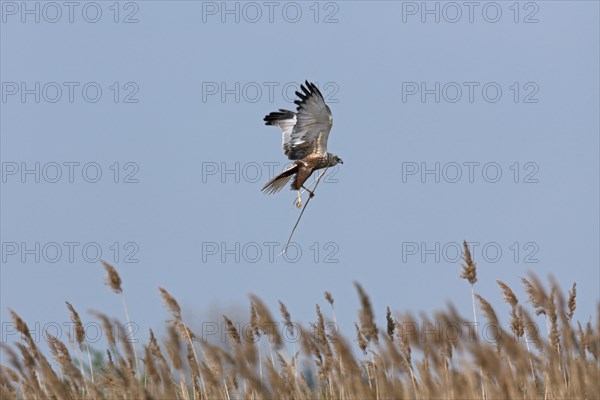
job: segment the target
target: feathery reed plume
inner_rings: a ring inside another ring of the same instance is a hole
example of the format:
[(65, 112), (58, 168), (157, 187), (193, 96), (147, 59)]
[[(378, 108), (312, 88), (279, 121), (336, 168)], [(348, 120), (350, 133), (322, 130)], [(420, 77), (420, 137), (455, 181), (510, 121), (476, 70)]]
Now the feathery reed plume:
[(150, 346), (144, 346), (144, 354), (145, 356), (143, 360), (145, 367), (145, 371), (148, 377), (150, 382), (160, 382), (161, 378), (158, 372)]
[(333, 321), (336, 326), (337, 326), (337, 320), (334, 305), (334, 299), (331, 293), (327, 291), (325, 291), (324, 294), (324, 296), (326, 300), (330, 305), (331, 308)]
[[(472, 294), (484, 318), (497, 325), (498, 331), (493, 347), (479, 338), (485, 338), (450, 304), (448, 309), (414, 315), (410, 312), (392, 314), (393, 306), (386, 307), (387, 334), (382, 333), (378, 343), (366, 336), (367, 329), (376, 329), (368, 295), (359, 289), (359, 313), (368, 314), (354, 324), (357, 346), (363, 354), (352, 352), (352, 341), (337, 332), (329, 332), (326, 318), (320, 307), (316, 306), (317, 321), (307, 324), (293, 323), (300, 348), (298, 352), (276, 351), (270, 346), (270, 357), (260, 357), (260, 349), (267, 335), (270, 343), (275, 340), (273, 329), (277, 326), (265, 305), (256, 297), (251, 297), (250, 326), (242, 331), (229, 317), (223, 316), (228, 344), (201, 342), (181, 318), (181, 310), (175, 299), (166, 291), (159, 292), (173, 318), (166, 322), (167, 339), (159, 345), (153, 331), (149, 330), (149, 340), (142, 348), (142, 374), (134, 373), (132, 348), (120, 338), (131, 338), (124, 324), (97, 312), (110, 346), (103, 358), (98, 354), (94, 364), (96, 380), (92, 383), (77, 366), (74, 354), (91, 340), (78, 335), (77, 325), (82, 323), (74, 307), (67, 303), (76, 330), (67, 337), (73, 348), (45, 330), (31, 329), (14, 311), (10, 310), (13, 323), (6, 332), (14, 344), (0, 343), (0, 398), (9, 400), (31, 398), (57, 399), (82, 398), (111, 400), (128, 398), (197, 400), (204, 399), (228, 400), (245, 398), (255, 400), (278, 398), (303, 400), (312, 399), (412, 398), (418, 400), (433, 398), (455, 399), (536, 398), (558, 399), (569, 398), (596, 398), (600, 376), (600, 303), (596, 317), (584, 323), (574, 321), (575, 286), (569, 293), (569, 302), (563, 295), (557, 282), (551, 279), (551, 286), (544, 285), (532, 274), (526, 284), (530, 302), (520, 302), (514, 292), (502, 280), (497, 282), (511, 310), (511, 321), (502, 326), (490, 300)], [(541, 307), (548, 326), (548, 335), (541, 335), (532, 317)], [(45, 335), (52, 360), (48, 360), (35, 342)], [(279, 302), (279, 310), (287, 328), (292, 323), (289, 311), (283, 302)], [(204, 359), (198, 360), (195, 353), (199, 345)], [(509, 327), (520, 340), (510, 340)], [(534, 352), (529, 351), (529, 341), (535, 344)], [(485, 326), (482, 332), (492, 334)]]
[[(188, 341), (188, 350), (190, 350), (194, 357), (197, 366), (200, 361), (197, 355), (193, 342), (195, 336), (191, 330), (182, 320), (181, 308), (175, 299), (166, 289), (159, 287), (163, 301), (171, 313), (174, 319), (173, 321), (167, 321), (172, 323), (173, 331), (169, 330), (171, 337), (171, 344), (168, 348), (169, 354), (174, 363), (176, 359), (180, 364), (177, 364), (182, 366), (181, 358), (177, 359), (175, 357), (171, 352), (173, 351), (175, 342), (173, 335), (177, 335), (177, 328), (181, 332), (181, 336)], [(185, 381), (182, 371), (180, 381), (183, 386)], [(176, 348), (179, 352), (179, 341), (176, 341), (177, 346)], [(202, 374), (200, 374), (200, 379), (203, 380)]]
[(328, 341), (328, 337), (325, 331), (325, 322), (324, 317), (320, 309), (319, 305), (316, 305), (317, 320), (317, 324), (311, 324), (313, 328), (313, 332), (315, 333), (315, 343), (319, 350), (324, 356), (324, 362), (321, 362), (319, 366), (319, 374), (325, 381), (330, 374), (332, 367), (332, 352)]
[(20, 343), (17, 344), (23, 358), (24, 364), (28, 371), (30, 379), (34, 381), (32, 387), (35, 392), (40, 392), (40, 386), (35, 370), (35, 360), (38, 356), (38, 352), (36, 344), (32, 337), (29, 329), (27, 325), (16, 312), (9, 308), (9, 312), (17, 330), (21, 335), (21, 339), (25, 339), (29, 349)]
[(170, 373), (170, 369), (168, 365), (167, 361), (161, 350), (157, 340), (151, 328), (149, 334), (150, 340), (148, 346), (152, 355), (159, 361), (160, 368), (161, 374), (161, 386), (165, 391), (169, 390), (176, 390), (177, 385), (172, 377)]
[[(478, 326), (475, 299), (474, 285), (477, 281), (477, 275), (476, 264), (473, 260), (466, 239), (463, 242), (463, 258), (464, 264), (461, 265), (462, 271), (460, 278), (467, 280), (471, 286), (471, 294), (473, 313), (473, 321), (476, 327)], [(479, 372), (481, 383), (481, 388), (482, 396), (485, 400), (486, 396), (483, 375), (483, 370), (480, 366)]]
[(163, 301), (173, 316), (175, 320), (180, 321), (182, 320), (181, 309), (179, 305), (173, 296), (171, 296), (167, 290), (161, 287), (159, 287)]
[[(109, 285), (115, 293), (120, 295), (124, 310), (127, 324), (128, 334), (132, 336), (134, 334), (133, 329), (133, 325), (130, 318), (128, 309), (127, 304), (124, 297), (122, 287), (122, 281), (120, 276), (114, 266), (103, 260), (101, 260), (101, 263), (107, 272), (107, 276), (105, 280), (107, 285)], [(135, 368), (135, 372), (139, 377), (139, 366), (138, 362), (137, 353), (134, 344), (131, 345), (134, 355)]]
[(260, 324), (256, 308), (253, 302), (251, 302), (250, 305), (250, 323), (251, 331), (253, 336), (258, 339), (261, 335), (261, 331)]
[(113, 348), (116, 346), (116, 341), (114, 327), (113, 323), (109, 317), (102, 313), (92, 310), (88, 312), (101, 320), (102, 328), (104, 334), (110, 347)]
[(316, 324), (312, 324), (314, 329), (316, 338), (322, 343), (327, 343), (327, 336), (325, 332), (325, 321), (319, 305), (318, 304), (315, 306), (317, 317), (317, 322)]
[(106, 284), (110, 286), (113, 291), (118, 294), (122, 293), (122, 286), (121, 288), (122, 281), (118, 273), (114, 267), (110, 264), (103, 260), (100, 261), (107, 272)]
[(165, 364), (166, 366), (166, 360), (164, 356), (161, 351), (153, 331), (151, 328), (149, 331), (150, 342), (149, 343), (149, 347), (152, 353), (160, 362)]
[(324, 294), (324, 296), (327, 302), (332, 306), (334, 305), (334, 298), (333, 298), (331, 293), (327, 291)]
[(366, 356), (367, 353), (367, 342), (358, 325), (358, 324), (355, 323), (355, 325), (357, 340), (359, 347)]
[(389, 306), (387, 306), (386, 311), (387, 331), (387, 332), (389, 336), (392, 341), (394, 340), (394, 333), (396, 326), (396, 324), (392, 316), (391, 311)]
[(377, 344), (378, 342), (378, 330), (376, 326), (374, 321), (375, 319), (370, 300), (368, 296), (362, 287), (358, 282), (353, 282), (358, 292), (361, 303), (361, 308), (359, 312), (359, 319), (361, 326), (361, 330), (363, 334), (368, 342), (372, 341)]
[(527, 294), (529, 302), (535, 309), (535, 314), (539, 316), (539, 315), (546, 314), (546, 310), (545, 310), (547, 299), (546, 295), (540, 289), (535, 287), (530, 281), (525, 278), (521, 278), (521, 281)]
[(284, 324), (290, 333), (293, 331), (293, 323), (292, 323), (290, 314), (287, 308), (283, 302), (279, 301), (280, 308), (280, 312), (284, 320)]
[(558, 351), (560, 351), (560, 335), (558, 327), (557, 319), (557, 311), (555, 299), (556, 295), (556, 288), (552, 287), (546, 310), (549, 317), (550, 323), (550, 338), (552, 346)]
[(200, 386), (201, 382), (201, 377), (198, 364), (195, 356), (195, 352), (191, 344), (188, 341), (187, 346), (187, 359), (191, 377), (192, 383), (193, 394), (195, 399), (202, 397), (202, 391)]
[(497, 283), (501, 288), (504, 294), (503, 300), (508, 303), (512, 306), (515, 307), (519, 301), (514, 293), (510, 288), (510, 287), (500, 280), (496, 280)]
[(467, 243), (466, 241), (463, 241), (464, 254), (463, 257), (465, 264), (461, 265), (463, 271), (460, 276), (460, 278), (465, 279), (473, 286), (477, 281), (476, 263), (474, 263)]
[(108, 360), (110, 366), (113, 368), (115, 367), (110, 350), (107, 349), (106, 352), (107, 356), (107, 360)]
[(254, 295), (250, 295), (254, 309), (258, 318), (258, 326), (261, 331), (271, 339), (269, 343), (273, 342), (276, 348), (280, 348), (283, 344), (283, 341), (279, 332), (280, 331), (274, 328), (278, 325), (277, 324), (274, 319), (273, 319), (269, 310), (263, 302), (258, 297)]
[(83, 349), (83, 345), (85, 338), (85, 330), (82, 323), (79, 315), (72, 305), (68, 302), (65, 302), (71, 314), (71, 320), (75, 325), (75, 329), (76, 339), (80, 349)]
[(32, 337), (29, 329), (27, 325), (24, 321), (16, 312), (9, 308), (9, 312), (13, 321), (18, 332), (20, 332), (25, 339), (29, 346), (31, 351), (34, 351), (37, 347)]
[(576, 298), (577, 292), (576, 287), (576, 283), (573, 283), (572, 289), (569, 292), (569, 297), (567, 305), (568, 305), (568, 311), (567, 316), (569, 321), (571, 321), (575, 311), (576, 307)]
[(513, 332), (517, 338), (521, 338), (524, 333), (524, 326), (523, 321), (519, 314), (518, 304), (518, 300), (516, 296), (509, 286), (500, 280), (496, 280), (497, 284), (501, 287), (504, 295), (503, 300), (509, 304), (510, 304), (511, 308), (510, 317), (511, 315), (510, 327)]
[[(594, 358), (597, 363), (600, 358), (600, 329), (596, 331), (596, 333), (593, 332), (591, 321), (586, 323), (586, 329), (585, 333), (586, 337), (586, 348), (588, 351)], [(600, 317), (597, 321), (597, 324), (600, 324)]]
[[(81, 353), (83, 351), (83, 347), (85, 339), (85, 330), (82, 323), (79, 315), (73, 306), (68, 302), (66, 302), (67, 308), (69, 309), (71, 316), (71, 320), (75, 326), (75, 337), (78, 344), (79, 352), (78, 351), (79, 359), (80, 369), (82, 376), (84, 375), (83, 364)], [(91, 357), (88, 346), (87, 350), (90, 372), (92, 382), (94, 382), (93, 369), (93, 365), (91, 361)]]
[(489, 302), (479, 295), (477, 294), (475, 295), (478, 300), (480, 304), (481, 309), (489, 321), (493, 323), (495, 327), (499, 328), (499, 321), (497, 317), (497, 315), (495, 311)]
[(136, 365), (137, 358), (134, 347), (134, 338), (130, 333), (131, 331), (123, 325), (120, 321), (116, 321), (116, 327), (118, 330), (121, 345), (125, 353), (127, 364), (127, 372), (131, 373), (130, 377), (138, 374), (138, 369), (133, 367)]
[(586, 347), (587, 349), (586, 337), (585, 333), (582, 328), (581, 324), (578, 320), (577, 325), (577, 332), (579, 343), (578, 349), (579, 351), (579, 356), (580, 360), (585, 360), (586, 358)]
[(234, 342), (238, 344), (242, 343), (241, 342), (241, 339), (239, 334), (234, 324), (233, 323), (227, 316), (223, 315), (224, 320), (226, 324), (226, 331), (229, 336), (232, 340)]
[(171, 360), (173, 367), (178, 370), (182, 370), (183, 364), (180, 353), (181, 343), (179, 336), (175, 327), (171, 325), (168, 330), (169, 336), (169, 340), (166, 341), (167, 352)]
[(412, 350), (410, 344), (409, 338), (405, 334), (401, 333), (399, 336), (400, 338), (401, 346), (400, 346), (403, 358), (404, 358), (404, 366), (410, 376), (413, 389), (416, 398), (419, 398), (418, 393), (418, 388), (420, 384), (417, 378), (414, 373), (414, 370), (412, 364)]
[(67, 375), (71, 378), (81, 382), (83, 378), (79, 371), (73, 365), (71, 357), (68, 351), (66, 346), (57, 338), (51, 334), (47, 334), (48, 338), (47, 340), (51, 351), (53, 356), (60, 367), (63, 374)]

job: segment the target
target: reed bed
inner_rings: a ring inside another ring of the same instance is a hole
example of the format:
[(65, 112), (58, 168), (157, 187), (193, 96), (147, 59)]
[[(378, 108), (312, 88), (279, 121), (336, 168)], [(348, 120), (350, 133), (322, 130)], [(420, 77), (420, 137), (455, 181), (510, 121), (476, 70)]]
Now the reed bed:
[[(369, 296), (359, 283), (355, 283), (360, 305), (353, 334), (345, 335), (337, 331), (333, 294), (325, 292), (325, 307), (316, 306), (315, 321), (305, 326), (296, 323), (285, 304), (280, 301), (274, 313), (258, 296), (251, 296), (249, 316), (245, 325), (223, 315), (226, 342), (208, 342), (186, 324), (177, 300), (168, 290), (159, 287), (159, 292), (172, 318), (166, 322), (165, 337), (160, 341), (150, 329), (148, 343), (137, 348), (123, 338), (131, 337), (127, 325), (100, 313), (93, 313), (103, 327), (106, 340), (102, 363), (92, 363), (92, 346), (86, 342), (81, 319), (75, 306), (65, 303), (75, 328), (74, 335), (65, 342), (46, 334), (50, 355), (44, 353), (34, 339), (25, 321), (15, 311), (9, 311), (22, 340), (10, 345), (2, 344), (3, 355), (0, 367), (0, 398), (5, 399), (355, 399), (592, 399), (600, 398), (600, 304), (595, 322), (574, 320), (577, 299), (575, 283), (565, 294), (552, 278), (546, 286), (533, 273), (522, 279), (524, 301), (504, 282), (498, 280), (498, 294), (508, 305), (500, 311), (493, 308), (489, 301), (476, 291), (477, 269), (466, 245), (461, 277), (469, 282), (473, 301), (473, 316), (463, 317), (452, 305), (431, 315), (394, 311), (390, 306), (380, 312), (385, 318), (386, 326), (378, 326)], [(112, 265), (103, 262), (110, 288), (122, 298), (127, 321), (129, 317), (118, 272)], [(502, 312), (508, 321), (504, 326), (497, 315)]]

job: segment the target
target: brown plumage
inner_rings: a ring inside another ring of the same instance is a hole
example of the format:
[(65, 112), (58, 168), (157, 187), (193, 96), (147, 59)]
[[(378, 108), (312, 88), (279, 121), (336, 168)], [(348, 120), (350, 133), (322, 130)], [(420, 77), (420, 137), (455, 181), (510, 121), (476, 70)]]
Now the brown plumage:
[(300, 189), (304, 187), (311, 195), (315, 195), (303, 185), (314, 171), (321, 169), (331, 167), (344, 162), (337, 156), (327, 152), (327, 142), (333, 120), (331, 112), (318, 88), (313, 84), (306, 81), (306, 87), (301, 85), (302, 92), (295, 92), (301, 100), (296, 100), (297, 112), (281, 109), (268, 115), (264, 119), (267, 125), (279, 126), (282, 131), (282, 144), (284, 152), (293, 163), (288, 168), (265, 184), (261, 190), (267, 194), (273, 194), (279, 191), (293, 178), (291, 189), (298, 191), (298, 205), (300, 205)]

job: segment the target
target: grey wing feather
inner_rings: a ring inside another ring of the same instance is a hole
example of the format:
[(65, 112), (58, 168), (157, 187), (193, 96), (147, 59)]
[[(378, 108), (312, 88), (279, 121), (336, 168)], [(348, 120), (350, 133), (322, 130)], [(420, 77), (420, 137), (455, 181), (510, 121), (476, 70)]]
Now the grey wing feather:
[(321, 93), (315, 85), (306, 81), (306, 87), (301, 85), (302, 92), (295, 92), (301, 100), (296, 100), (297, 112), (281, 109), (277, 112), (272, 112), (264, 118), (265, 124), (279, 126), (282, 131), (282, 146), (285, 154), (291, 160), (299, 160), (311, 154), (319, 154), (323, 155), (327, 153), (327, 142), (333, 121), (331, 110), (327, 106)]
[(325, 103), (323, 96), (317, 87), (313, 84), (306, 81), (306, 87), (301, 84), (302, 93), (296, 91), (296, 95), (302, 100), (296, 100), (294, 104), (297, 104), (296, 123), (291, 133), (290, 147), (284, 150), (289, 159), (294, 160), (302, 159), (310, 154), (318, 154), (323, 155), (327, 153), (327, 144), (329, 133), (333, 123), (333, 119), (331, 111)]
[(285, 109), (281, 109), (276, 112), (272, 112), (264, 118), (265, 124), (270, 125), (278, 126), (282, 131), (282, 146), (286, 155), (291, 145), (291, 138), (293, 130), (297, 120), (296, 113)]

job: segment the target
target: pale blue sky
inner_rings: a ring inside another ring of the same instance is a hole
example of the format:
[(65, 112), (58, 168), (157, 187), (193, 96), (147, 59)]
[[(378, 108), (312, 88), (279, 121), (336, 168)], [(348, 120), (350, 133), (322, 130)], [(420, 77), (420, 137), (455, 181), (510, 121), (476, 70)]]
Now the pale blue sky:
[[(378, 317), (383, 318), (386, 304), (396, 310), (431, 311), (452, 300), (466, 316), (471, 312), (468, 284), (460, 279), (454, 251), (462, 239), (479, 243), (473, 254), (480, 269), (476, 290), (496, 305), (502, 297), (494, 280), (501, 279), (517, 290), (519, 278), (531, 270), (542, 276), (553, 273), (566, 290), (575, 280), (578, 285), (577, 319), (588, 321), (599, 298), (599, 96), (598, 1), (545, 1), (515, 10), (513, 2), (498, 2), (501, 15), (494, 24), (495, 8), (480, 2), (469, 22), (469, 10), (463, 7), (461, 20), (451, 23), (456, 11), (440, 3), (440, 23), (420, 9), (422, 2), (380, 2), (296, 3), (302, 13), (295, 24), (296, 6), (277, 2), (269, 23), (269, 8), (262, 3), (239, 3), (239, 23), (235, 14), (223, 14), (222, 2), (144, 1), (121, 6), (117, 17), (112, 2), (98, 2), (102, 17), (94, 24), (96, 8), (74, 8), (72, 24), (66, 7), (59, 22), (51, 23), (57, 11), (40, 6), (40, 23), (20, 9), (22, 2), (2, 2), (1, 36), (1, 101), (2, 221), (1, 314), (3, 341), (9, 340), (6, 308), (14, 309), (33, 326), (70, 321), (63, 301), (68, 300), (90, 321), (89, 308), (122, 318), (120, 300), (102, 283), (104, 272), (98, 262), (87, 262), (81, 251), (85, 244), (90, 260), (97, 243), (107, 261), (115, 262), (115, 241), (120, 249), (118, 267), (132, 318), (140, 327), (143, 340), (149, 327), (159, 331), (166, 316), (157, 287), (166, 287), (185, 308), (184, 316), (197, 322), (237, 305), (247, 309), (247, 294), (254, 291), (276, 310), (278, 298), (285, 302), (296, 320), (310, 321), (325, 289), (335, 295), (337, 316), (345, 330), (355, 320), (358, 303), (352, 281), (360, 281), (371, 296)], [(295, 194), (287, 190), (268, 198), (259, 191), (273, 162), (279, 171), (285, 163), (277, 128), (263, 126), (262, 117), (275, 109), (293, 107), (282, 88), (307, 79), (317, 82), (330, 101), (334, 122), (328, 149), (345, 160), (331, 180), (319, 187), (294, 238), (303, 254), (296, 264), (268, 254), (271, 245), (278, 254), (299, 212), (291, 205)], [(29, 173), (22, 184), (21, 168), (34, 168), (40, 162), (40, 184)], [(411, 95), (409, 90), (434, 89), (439, 81), (439, 97)], [(33, 93), (21, 98), (23, 82), (35, 92), (35, 82), (40, 82), (38, 104)], [(80, 168), (89, 162), (85, 177), (93, 181), (97, 167), (103, 172), (97, 184), (84, 181)], [(433, 169), (439, 162), (440, 182), (431, 174), (420, 177), (421, 168)], [(22, 247), (32, 248), (40, 242), (40, 264)], [(64, 252), (56, 263), (48, 263), (57, 242)], [(241, 177), (220, 173), (238, 163)], [(240, 263), (226, 251), (239, 244)], [(139, 263), (124, 263), (122, 258), (133, 251)], [(73, 261), (64, 242), (76, 242)], [(62, 178), (53, 184), (57, 164), (61, 165)], [(222, 83), (233, 92), (221, 99)], [(457, 165), (461, 166), (461, 178), (453, 184)], [(491, 102), (498, 87), (503, 91), (497, 102)], [(68, 181), (69, 164), (74, 170), (73, 184)], [(453, 104), (458, 86), (463, 96)], [(492, 182), (498, 168), (502, 174), (498, 182)], [(470, 164), (475, 172), (471, 183), (468, 178)], [(53, 103), (59, 85), (63, 96)], [(97, 86), (103, 93), (93, 104)], [(262, 179), (253, 179), (259, 164)]]

